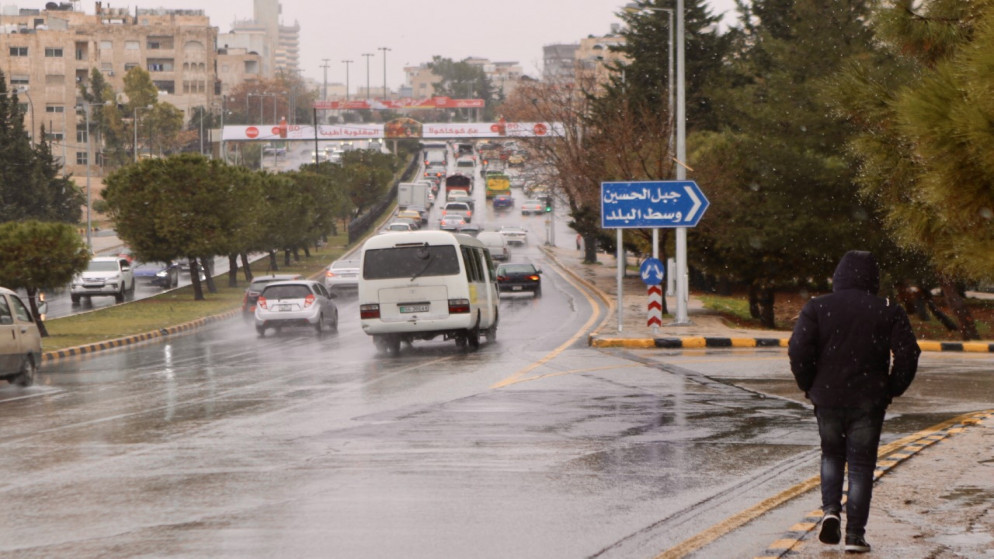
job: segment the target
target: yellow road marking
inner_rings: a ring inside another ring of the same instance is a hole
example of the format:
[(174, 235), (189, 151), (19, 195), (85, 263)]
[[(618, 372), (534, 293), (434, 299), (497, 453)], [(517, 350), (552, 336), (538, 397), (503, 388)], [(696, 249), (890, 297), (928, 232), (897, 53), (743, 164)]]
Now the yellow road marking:
[[(594, 311), (585, 323), (580, 327), (576, 333), (565, 342), (540, 359), (518, 371), (509, 377), (491, 386), (494, 390), (520, 382), (534, 379), (524, 379), (525, 375), (548, 362), (556, 357), (582, 337), (602, 316), (603, 307), (589, 294), (586, 288), (578, 284), (570, 277), (570, 273), (565, 273), (560, 276), (578, 290), (586, 299)], [(557, 267), (561, 267), (556, 263)]]

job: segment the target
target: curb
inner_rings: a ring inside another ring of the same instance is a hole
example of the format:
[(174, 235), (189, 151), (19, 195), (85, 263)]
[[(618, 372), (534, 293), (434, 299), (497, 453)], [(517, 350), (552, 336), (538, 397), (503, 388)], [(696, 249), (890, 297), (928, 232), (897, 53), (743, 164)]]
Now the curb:
[(240, 313), (240, 309), (234, 309), (227, 312), (202, 318), (182, 324), (121, 338), (51, 351), (42, 353), (42, 364), (51, 363), (64, 359), (86, 355), (97, 352), (165, 338), (189, 332), (210, 323), (227, 319), (236, 316)]
[[(598, 348), (665, 349), (737, 348), (780, 347), (787, 347), (790, 338), (736, 338), (691, 336), (658, 338), (607, 338), (593, 334), (589, 340), (589, 346)], [(920, 340), (918, 344), (921, 351), (938, 352), (994, 353), (994, 342), (945, 342)]]
[[(612, 297), (562, 263), (551, 250), (544, 246), (540, 249), (561, 269), (593, 292), (609, 306), (609, 310), (602, 321), (588, 337), (588, 346), (598, 348), (661, 349), (743, 348), (757, 348), (788, 347), (789, 337), (784, 338), (740, 338), (700, 336), (685, 336), (654, 338), (617, 338), (603, 337), (598, 333), (611, 318), (611, 310), (615, 308), (616, 302)], [(919, 340), (918, 344), (921, 351), (941, 352), (994, 353), (994, 342), (985, 341), (969, 342), (947, 342)]]
[(715, 348), (745, 348), (768, 347), (786, 347), (790, 338), (737, 338), (692, 336), (680, 337), (652, 338), (604, 338), (593, 335), (590, 340), (591, 347), (657, 348), (666, 349)]

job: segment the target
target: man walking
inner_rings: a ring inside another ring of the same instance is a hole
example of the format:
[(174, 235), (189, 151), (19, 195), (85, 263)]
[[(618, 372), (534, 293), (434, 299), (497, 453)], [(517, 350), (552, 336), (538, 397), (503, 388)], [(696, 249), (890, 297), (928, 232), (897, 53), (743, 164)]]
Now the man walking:
[(843, 256), (833, 275), (833, 293), (814, 298), (806, 303), (794, 327), (788, 350), (791, 369), (798, 386), (814, 404), (821, 443), (821, 485), (823, 514), (819, 540), (827, 544), (838, 544), (841, 539), (842, 490), (846, 464), (849, 468), (847, 501), (845, 552), (869, 553), (870, 547), (865, 538), (865, 528), (868, 518), (878, 446), (886, 408), (894, 398), (904, 393), (914, 379), (920, 351), (904, 308), (876, 295), (879, 288), (879, 270), (874, 255), (864, 251), (850, 251)]

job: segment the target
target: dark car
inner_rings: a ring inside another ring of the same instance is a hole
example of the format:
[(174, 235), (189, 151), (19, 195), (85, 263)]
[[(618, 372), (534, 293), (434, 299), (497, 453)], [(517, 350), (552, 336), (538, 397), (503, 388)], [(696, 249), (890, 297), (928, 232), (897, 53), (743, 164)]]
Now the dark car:
[(254, 278), (244, 293), (242, 305), (242, 314), (244, 318), (251, 319), (254, 315), (257, 301), (264, 288), (269, 284), (274, 282), (298, 280), (304, 277), (298, 274), (273, 274), (266, 276), (259, 276)]
[(512, 196), (506, 195), (498, 195), (493, 198), (492, 202), (494, 210), (501, 209), (508, 209), (514, 207), (514, 200)]
[(499, 265), (496, 270), (498, 293), (532, 292), (536, 298), (541, 296), (541, 270), (537, 268), (531, 263), (510, 263)]
[(162, 287), (166, 289), (177, 287), (179, 283), (180, 265), (175, 262), (166, 263), (160, 262), (139, 262), (134, 265), (132, 269), (136, 280), (144, 282), (150, 285)]

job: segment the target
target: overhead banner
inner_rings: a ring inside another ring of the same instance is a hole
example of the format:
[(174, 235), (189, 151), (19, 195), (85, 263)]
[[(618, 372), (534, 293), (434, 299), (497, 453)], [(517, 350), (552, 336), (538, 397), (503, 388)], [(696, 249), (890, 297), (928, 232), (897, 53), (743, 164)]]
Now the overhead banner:
[(419, 109), (424, 110), (441, 109), (482, 108), (486, 105), (483, 99), (454, 99), (442, 96), (437, 96), (425, 99), (414, 99), (410, 98), (391, 100), (362, 99), (345, 101), (315, 101), (311, 107), (318, 110), (408, 110)]
[[(560, 137), (564, 135), (564, 128), (561, 123), (537, 122), (451, 123), (424, 123), (402, 118), (382, 124), (362, 124), (318, 125), (316, 135), (318, 140), (392, 139), (413, 138), (436, 139), (460, 139), (518, 137)], [(315, 141), (315, 128), (311, 125), (296, 125), (282, 123), (263, 125), (225, 125), (222, 135), (223, 141)]]

